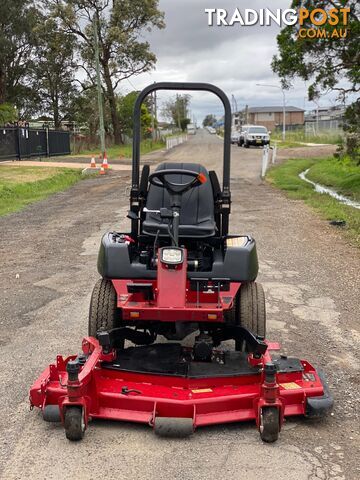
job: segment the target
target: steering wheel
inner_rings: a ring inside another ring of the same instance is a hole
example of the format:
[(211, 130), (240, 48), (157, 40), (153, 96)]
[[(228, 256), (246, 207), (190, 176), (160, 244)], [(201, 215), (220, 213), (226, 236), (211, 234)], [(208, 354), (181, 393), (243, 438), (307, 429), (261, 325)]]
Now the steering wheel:
[[(174, 194), (182, 194), (191, 189), (192, 188), (197, 187), (206, 182), (207, 178), (204, 174), (189, 170), (177, 169), (169, 169), (163, 170), (156, 171), (149, 176), (149, 182), (153, 185), (159, 187), (164, 188)], [(191, 177), (191, 180), (185, 183), (176, 183), (169, 180), (166, 177), (170, 175), (177, 175), (175, 174)]]

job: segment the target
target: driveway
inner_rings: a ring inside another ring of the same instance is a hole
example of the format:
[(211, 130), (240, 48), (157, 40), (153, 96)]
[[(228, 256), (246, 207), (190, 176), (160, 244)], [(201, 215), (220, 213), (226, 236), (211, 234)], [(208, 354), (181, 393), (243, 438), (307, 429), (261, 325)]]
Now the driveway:
[[(261, 151), (253, 148), (248, 150), (232, 146), (232, 232), (250, 233), (257, 239), (260, 262), (260, 277), (267, 294), (268, 339), (282, 342), (284, 352), (307, 359), (325, 370), (336, 402), (334, 415), (319, 423), (312, 423), (301, 418), (286, 421), (277, 444), (263, 445), (253, 423), (219, 426), (200, 429), (189, 439), (172, 440), (157, 438), (148, 426), (98, 421), (91, 423), (83, 441), (75, 444), (66, 441), (62, 427), (43, 422), (38, 411), (29, 411), (28, 388), (44, 366), (53, 361), (57, 353), (68, 354), (79, 351), (81, 338), (87, 331), (87, 315), (91, 290), (98, 276), (96, 269), (96, 253), (102, 233), (108, 229), (123, 229), (128, 203), (124, 189), (130, 182), (129, 172), (114, 172), (108, 176), (84, 180), (65, 192), (57, 194), (22, 211), (0, 219), (0, 244), (2, 273), (0, 280), (2, 299), (0, 306), (1, 391), (0, 404), (0, 478), (5, 480), (20, 479), (154, 479), (209, 480), (223, 478), (255, 480), (260, 478), (292, 480), (339, 479), (354, 480), (360, 478), (359, 461), (359, 319), (360, 263), (359, 252), (345, 243), (336, 231), (318, 218), (307, 206), (292, 200), (260, 181)], [(158, 156), (167, 160), (200, 162), (219, 171), (221, 165), (221, 140), (201, 130), (185, 144)]]

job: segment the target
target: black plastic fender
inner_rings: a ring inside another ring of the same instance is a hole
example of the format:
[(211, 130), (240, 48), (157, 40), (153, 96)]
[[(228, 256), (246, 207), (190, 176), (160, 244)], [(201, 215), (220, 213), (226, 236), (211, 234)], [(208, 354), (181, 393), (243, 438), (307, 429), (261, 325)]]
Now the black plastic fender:
[(311, 397), (307, 397), (306, 402), (306, 411), (305, 416), (308, 418), (322, 418), (328, 415), (333, 410), (334, 401), (326, 381), (324, 373), (320, 369), (317, 372), (323, 386), (324, 392), (322, 396)]

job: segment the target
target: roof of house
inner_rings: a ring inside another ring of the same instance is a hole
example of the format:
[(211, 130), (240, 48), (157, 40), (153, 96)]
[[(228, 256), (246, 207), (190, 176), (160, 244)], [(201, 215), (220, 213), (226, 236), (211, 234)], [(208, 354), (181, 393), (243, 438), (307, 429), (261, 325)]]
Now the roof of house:
[[(282, 112), (283, 110), (283, 106), (270, 106), (266, 107), (249, 107), (248, 112), (251, 113), (269, 113)], [(304, 109), (292, 106), (285, 106), (286, 112), (304, 112)]]

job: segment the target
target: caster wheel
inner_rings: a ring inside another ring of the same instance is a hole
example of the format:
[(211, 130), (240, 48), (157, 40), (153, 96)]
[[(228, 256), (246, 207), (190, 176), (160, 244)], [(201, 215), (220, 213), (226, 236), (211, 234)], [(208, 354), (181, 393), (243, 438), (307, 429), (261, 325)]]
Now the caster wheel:
[(260, 418), (260, 426), (259, 428), (261, 440), (268, 443), (273, 443), (278, 439), (279, 435), (280, 428), (279, 409), (276, 407), (265, 407), (261, 409)]
[(64, 419), (64, 426), (65, 430), (66, 438), (72, 441), (77, 441), (81, 440), (84, 436), (86, 427), (85, 426), (84, 416), (82, 407), (77, 406), (72, 406), (66, 408)]
[(44, 421), (54, 423), (61, 422), (60, 410), (58, 405), (46, 405), (44, 409), (42, 413), (43, 413), (43, 417)]

